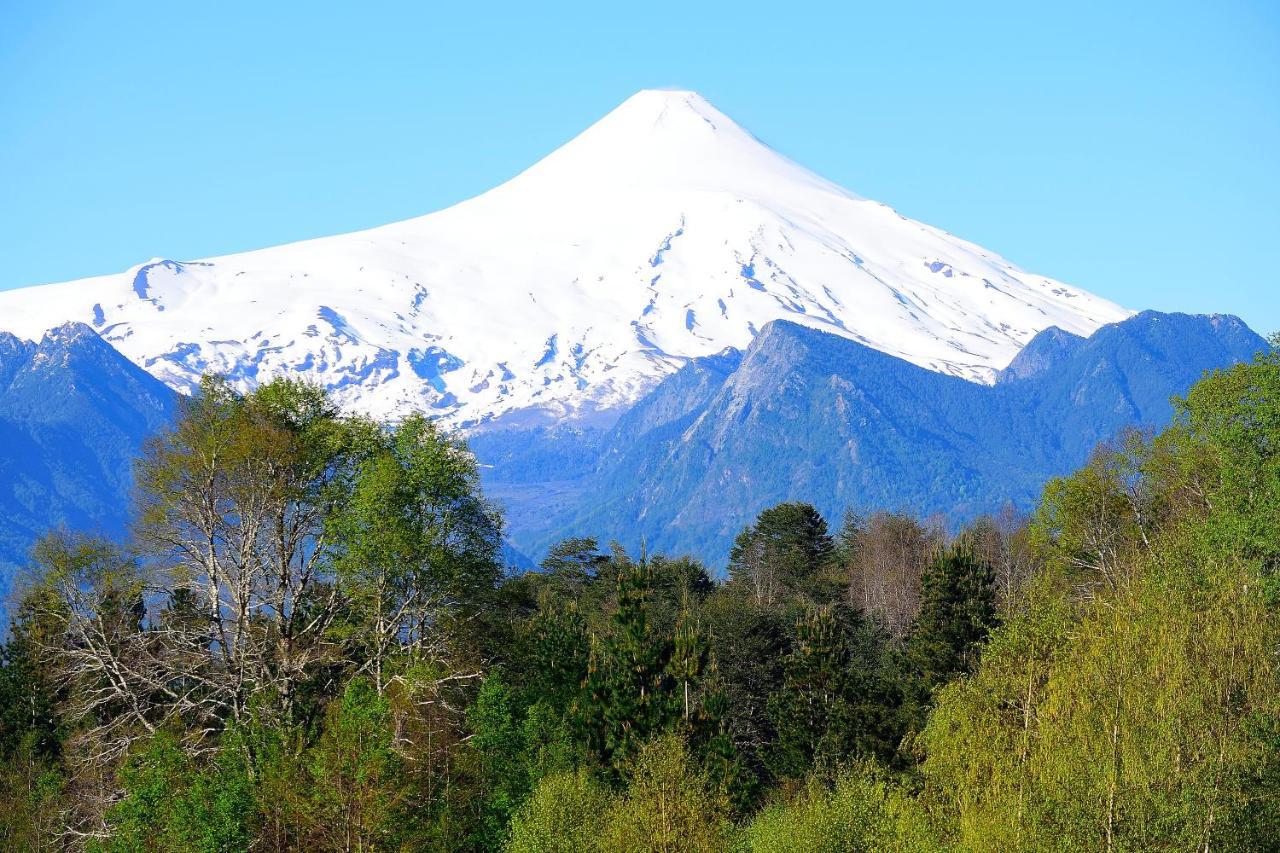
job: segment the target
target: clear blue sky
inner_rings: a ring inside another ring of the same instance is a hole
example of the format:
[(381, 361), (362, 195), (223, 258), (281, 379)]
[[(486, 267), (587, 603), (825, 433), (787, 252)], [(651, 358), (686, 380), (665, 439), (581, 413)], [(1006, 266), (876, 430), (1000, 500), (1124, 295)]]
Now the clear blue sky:
[(840, 184), (1003, 254), (1016, 262), (1135, 307), (1237, 313), (1262, 333), (1280, 329), (1280, 4), (1273, 0), (1095, 3), (573, 3), (133, 3), (6, 0), (0, 4), (0, 289), (121, 270), (153, 256), (196, 258), (357, 229), (429, 212), (489, 188), (535, 161), (642, 87), (694, 88), (772, 146)]

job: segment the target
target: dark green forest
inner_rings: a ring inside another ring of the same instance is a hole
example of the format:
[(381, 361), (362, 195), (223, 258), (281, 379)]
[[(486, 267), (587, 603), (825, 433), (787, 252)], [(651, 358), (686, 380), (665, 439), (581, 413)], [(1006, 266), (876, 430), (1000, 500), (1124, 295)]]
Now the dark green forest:
[(736, 537), (722, 582), (696, 561), (573, 537), (554, 547), (538, 570), (514, 575), (502, 566), (502, 516), (481, 494), (476, 464), (463, 442), (415, 415), (392, 427), (341, 412), (313, 385), (277, 380), (245, 396), (210, 378), (137, 462), (133, 532), (127, 548), (82, 531), (52, 531), (36, 547), (10, 607), (12, 622), (0, 656), (0, 844), (11, 850), (173, 851), (394, 850), (627, 851), (1280, 850), (1280, 353), (1274, 348), (1252, 362), (1207, 375), (1178, 404), (1174, 425), (1156, 435), (1132, 431), (1097, 449), (1083, 469), (1048, 484), (1035, 511), (980, 518), (960, 530), (890, 509), (829, 520), (799, 501), (769, 508)]

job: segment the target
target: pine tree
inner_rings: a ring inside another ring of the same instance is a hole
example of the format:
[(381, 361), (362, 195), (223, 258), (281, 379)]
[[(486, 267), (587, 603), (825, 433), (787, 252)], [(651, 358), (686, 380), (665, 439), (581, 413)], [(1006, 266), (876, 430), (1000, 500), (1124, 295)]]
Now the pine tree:
[(840, 613), (832, 606), (810, 608), (798, 619), (793, 649), (784, 662), (784, 684), (769, 699), (769, 711), (778, 735), (770, 756), (771, 770), (782, 778), (803, 778), (815, 765), (828, 768), (852, 756), (883, 752), (879, 703), (879, 662), (874, 640), (857, 615), (848, 612)]
[(967, 550), (953, 549), (939, 554), (929, 565), (922, 579), (922, 607), (905, 644), (903, 657), (904, 709), (906, 726), (918, 730), (931, 704), (931, 694), (934, 689), (959, 675), (973, 671), (977, 664), (982, 644), (997, 623), (995, 576), (990, 565), (977, 559)]
[(532, 704), (542, 700), (556, 707), (567, 707), (579, 694), (587, 674), (590, 651), (590, 642), (584, 619), (574, 606), (563, 607), (549, 599), (544, 600), (539, 610), (529, 622), (521, 647), (526, 657), (525, 688)]
[(648, 621), (647, 604), (650, 581), (648, 566), (642, 562), (626, 568), (619, 574), (616, 612), (611, 619), (610, 630), (604, 637), (593, 640), (583, 698), (578, 707), (578, 723), (591, 747), (603, 764), (620, 774), (625, 772), (629, 759), (649, 737), (663, 730), (678, 718), (680, 705), (670, 667), (673, 651), (671, 639), (652, 632)]
[(682, 695), (682, 717), (686, 726), (690, 724), (692, 710), (691, 703), (691, 692), (703, 674), (709, 662), (709, 643), (700, 623), (690, 611), (686, 596), (675, 628), (670, 670), (678, 685)]

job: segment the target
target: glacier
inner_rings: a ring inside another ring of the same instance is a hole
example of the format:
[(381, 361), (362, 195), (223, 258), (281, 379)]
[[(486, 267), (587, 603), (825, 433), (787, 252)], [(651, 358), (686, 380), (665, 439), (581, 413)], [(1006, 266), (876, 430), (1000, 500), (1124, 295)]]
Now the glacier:
[(342, 405), (389, 421), (419, 409), (455, 428), (573, 421), (605, 424), (692, 360), (747, 346), (766, 323), (785, 320), (842, 337), (940, 374), (989, 385), (1033, 337), (1050, 326), (1081, 337), (1132, 312), (1083, 290), (1021, 269), (998, 255), (841, 188), (775, 152), (692, 91), (645, 90), (637, 93), (584, 132), (507, 183), (440, 212), (364, 231), (195, 261), (156, 258), (121, 273), (0, 293), (0, 328), (29, 339), (71, 320), (89, 325), (134, 363), (175, 390), (189, 392), (205, 372), (223, 373), (244, 389), (278, 375), (307, 377), (327, 386)]

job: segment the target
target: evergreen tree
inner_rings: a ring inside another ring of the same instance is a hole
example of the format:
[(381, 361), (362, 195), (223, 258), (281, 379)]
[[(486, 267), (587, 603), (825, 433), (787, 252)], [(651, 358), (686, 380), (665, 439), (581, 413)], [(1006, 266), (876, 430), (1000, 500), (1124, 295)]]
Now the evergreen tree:
[(561, 605), (547, 597), (518, 639), (517, 653), (523, 657), (522, 677), (531, 702), (546, 701), (557, 707), (567, 708), (577, 697), (587, 674), (590, 652), (590, 642), (584, 619), (575, 607)]
[(592, 749), (604, 765), (617, 774), (625, 773), (628, 762), (642, 743), (674, 722), (680, 715), (680, 705), (670, 667), (673, 650), (671, 639), (652, 631), (648, 618), (648, 599), (650, 591), (650, 573), (647, 564), (640, 563), (623, 570), (618, 579), (617, 608), (611, 619), (609, 632), (593, 642), (583, 698), (578, 709), (578, 723)]
[(934, 689), (957, 676), (970, 672), (976, 667), (982, 644), (997, 621), (995, 578), (991, 565), (977, 560), (968, 550), (952, 549), (939, 554), (929, 565), (922, 579), (922, 607), (905, 644), (903, 655), (904, 724), (913, 730), (922, 725), (931, 703), (931, 694)]
[(846, 612), (842, 621), (833, 606), (810, 608), (798, 621), (792, 650), (785, 660), (783, 685), (769, 698), (769, 711), (778, 736), (770, 756), (770, 767), (776, 775), (786, 778), (801, 779), (815, 766), (830, 768), (849, 758), (883, 752), (878, 690), (879, 662), (859, 617)]
[(762, 511), (753, 525), (743, 530), (736, 538), (730, 555), (729, 574), (731, 579), (749, 590), (759, 604), (770, 606), (791, 596), (800, 595), (819, 603), (831, 601), (839, 594), (833, 579), (825, 573), (836, 551), (825, 520), (812, 505), (805, 503), (784, 503)]
[(691, 692), (704, 673), (709, 663), (709, 643), (700, 623), (691, 612), (687, 597), (675, 627), (669, 667), (681, 693), (682, 718), (686, 726), (690, 725), (692, 715), (696, 710), (696, 696), (691, 696)]

